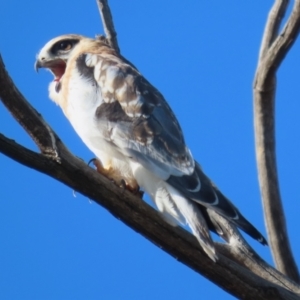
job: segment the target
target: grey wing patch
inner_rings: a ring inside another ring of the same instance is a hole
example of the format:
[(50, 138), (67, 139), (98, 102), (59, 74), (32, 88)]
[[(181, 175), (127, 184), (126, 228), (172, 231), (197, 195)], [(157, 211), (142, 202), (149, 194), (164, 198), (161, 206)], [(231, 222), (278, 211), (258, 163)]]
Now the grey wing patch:
[(132, 118), (131, 118), (126, 114), (124, 112), (121, 107), (119, 103), (115, 101), (116, 102), (108, 103), (103, 103), (98, 107), (96, 111), (96, 115), (97, 119), (102, 120), (106, 120), (109, 122), (115, 123), (120, 122), (131, 122)]
[(88, 54), (84, 54), (86, 53), (79, 55), (76, 61), (76, 66), (78, 71), (80, 75), (89, 81), (94, 83), (95, 85), (96, 83), (96, 81), (94, 77), (94, 66), (87, 65), (87, 63), (86, 62), (89, 57)]

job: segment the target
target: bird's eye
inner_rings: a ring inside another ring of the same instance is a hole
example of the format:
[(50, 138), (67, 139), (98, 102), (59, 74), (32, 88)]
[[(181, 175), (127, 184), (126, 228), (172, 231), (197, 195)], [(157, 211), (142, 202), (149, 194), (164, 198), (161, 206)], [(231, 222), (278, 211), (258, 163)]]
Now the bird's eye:
[(72, 43), (68, 41), (64, 41), (60, 43), (58, 49), (59, 50), (67, 51), (71, 49), (72, 47)]
[(59, 54), (63, 54), (67, 52), (73, 48), (75, 44), (76, 44), (80, 41), (79, 40), (73, 39), (66, 39), (68, 40), (63, 40), (58, 42), (52, 47), (51, 52), (56, 55)]

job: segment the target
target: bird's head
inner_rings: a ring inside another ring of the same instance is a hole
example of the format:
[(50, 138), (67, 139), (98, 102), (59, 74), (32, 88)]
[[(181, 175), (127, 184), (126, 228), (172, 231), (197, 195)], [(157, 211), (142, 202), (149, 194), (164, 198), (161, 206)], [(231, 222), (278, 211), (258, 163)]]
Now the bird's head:
[(83, 36), (72, 34), (67, 35), (63, 35), (55, 38), (51, 40), (42, 48), (37, 56), (35, 64), (35, 70), (37, 71), (41, 68), (47, 68), (53, 73), (54, 77), (54, 81), (59, 82), (61, 78), (65, 72), (68, 60), (81, 40), (87, 39)]

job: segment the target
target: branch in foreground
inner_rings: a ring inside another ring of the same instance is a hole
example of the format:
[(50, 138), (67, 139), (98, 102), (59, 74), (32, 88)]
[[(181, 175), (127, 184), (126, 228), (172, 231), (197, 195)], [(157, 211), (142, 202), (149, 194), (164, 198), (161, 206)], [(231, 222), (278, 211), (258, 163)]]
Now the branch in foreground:
[[(203, 254), (194, 238), (181, 228), (174, 228), (165, 223), (159, 216), (157, 212), (142, 201), (126, 191), (122, 191), (108, 180), (97, 173), (71, 154), (65, 147), (50, 128), (27, 102), (21, 103), (24, 99), (22, 95), (16, 94), (16, 105), (20, 105), (14, 114), (17, 119), (22, 115), (23, 108), (29, 113), (28, 118), (21, 119), (22, 125), (34, 139), (40, 142), (36, 137), (42, 133), (49, 132), (41, 143), (57, 148), (59, 152), (61, 165), (54, 160), (33, 152), (0, 135), (0, 151), (17, 161), (57, 179), (92, 199), (109, 210), (114, 215), (129, 226), (143, 235), (161, 248), (206, 277), (237, 297), (245, 299), (299, 299), (298, 295), (294, 294), (255, 275), (232, 261), (221, 255), (218, 263), (214, 264)], [(0, 89), (0, 96), (5, 104), (9, 101), (5, 91)], [(283, 284), (295, 293), (299, 293), (299, 286)], [(40, 121), (33, 134), (28, 124), (36, 122)], [(221, 249), (226, 245), (221, 245), (217, 247)], [(5, 86), (9, 90), (12, 86)], [(278, 282), (285, 282), (281, 278)]]
[[(42, 154), (31, 151), (0, 135), (0, 152), (25, 165), (48, 175), (60, 181), (100, 204), (107, 209), (119, 219), (176, 258), (197, 272), (203, 275), (238, 298), (273, 299), (295, 299), (296, 295), (287, 291), (286, 287), (295, 293), (299, 293), (299, 287), (280, 283), (285, 281), (279, 278), (274, 284), (254, 274), (236, 263), (221, 255), (219, 261), (215, 264), (200, 250), (195, 238), (181, 228), (174, 228), (164, 222), (156, 211), (140, 199), (117, 187), (70, 153), (49, 126), (24, 98), (19, 92), (14, 94), (17, 89), (5, 70), (1, 69), (5, 67), (0, 63), (0, 86), (6, 83), (5, 89), (0, 89), (0, 98), (7, 108), (12, 110), (16, 119), (22, 121), (22, 126), (27, 129), (35, 141), (40, 141), (37, 137), (41, 136), (46, 132), (52, 132), (44, 137), (43, 144), (55, 144), (59, 154), (60, 162)], [(13, 101), (14, 105), (10, 106), (9, 101)], [(26, 113), (26, 118), (21, 117)], [(10, 95), (15, 96), (13, 100)]]
[(274, 114), (276, 82), (276, 72), (284, 58), (295, 41), (299, 33), (300, 27), (300, 1), (296, 0), (291, 15), (279, 36), (278, 29), (283, 16), (287, 8), (288, 0), (277, 0), (274, 5), (269, 15), (265, 30), (257, 69), (254, 84), (254, 107), (256, 154), (260, 186), (263, 203), (265, 220), (271, 249), (274, 261), (278, 269), (296, 282), (300, 282), (299, 272), (291, 250), (280, 193), (277, 171), (275, 141), (275, 118)]
[[(43, 154), (47, 155), (55, 159), (59, 162), (58, 150), (55, 141), (57, 137), (46, 122), (42, 119), (38, 113), (27, 101), (23, 96), (15, 85), (7, 72), (3, 61), (0, 54), (0, 97), (3, 103), (16, 120), (27, 132), (37, 145)], [(30, 118), (27, 116), (33, 116)]]
[[(171, 255), (197, 272), (203, 275), (230, 293), (239, 298), (248, 299), (299, 299), (298, 295), (265, 280), (242, 267), (220, 254), (218, 262), (214, 264), (203, 252), (199, 247), (197, 242), (193, 236), (181, 228), (175, 228), (164, 222), (156, 211), (143, 201), (130, 193), (121, 189), (89, 167), (84, 162), (77, 158), (67, 151), (61, 151), (61, 164), (40, 154), (31, 151), (0, 135), (0, 151), (6, 155), (17, 161), (52, 177), (60, 181), (93, 200), (108, 210), (115, 216), (136, 231), (140, 233), (152, 242)], [(299, 292), (299, 288), (295, 288), (294, 292)], [(225, 245), (219, 245), (218, 248), (222, 248)]]
[(223, 235), (222, 237), (226, 240), (228, 244), (217, 244), (216, 249), (225, 256), (230, 259), (236, 262), (250, 270), (257, 275), (271, 282), (279, 285), (284, 287), (289, 290), (296, 291), (300, 291), (299, 286), (289, 279), (281, 274), (279, 271), (273, 268), (264, 261), (251, 247), (243, 237), (237, 228), (230, 223), (227, 219), (218, 214), (214, 211), (208, 210), (209, 215), (218, 223), (218, 227), (222, 229)]

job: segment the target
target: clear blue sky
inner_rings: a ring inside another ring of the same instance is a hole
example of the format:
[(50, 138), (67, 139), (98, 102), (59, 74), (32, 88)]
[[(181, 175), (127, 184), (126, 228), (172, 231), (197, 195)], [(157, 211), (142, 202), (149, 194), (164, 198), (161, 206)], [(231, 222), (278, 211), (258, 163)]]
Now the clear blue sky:
[[(208, 175), (258, 229), (265, 233), (257, 177), (254, 149), (252, 101), (252, 85), (262, 33), (268, 11), (274, 1), (163, 1), (159, 0), (143, 1), (110, 1), (122, 54), (135, 64), (146, 78), (162, 92), (172, 107), (182, 126), (189, 147)], [(118, 220), (101, 207), (79, 194), (74, 197), (72, 189), (44, 175), (22, 166), (0, 154), (0, 299), (7, 299), (198, 299), (234, 299), (201, 276), (175, 260)], [(103, 32), (95, 1), (64, 0), (20, 1), (9, 0), (1, 3), (0, 34), (0, 51), (9, 72), (21, 91), (76, 155), (87, 161), (93, 156), (76, 135), (58, 107), (48, 99), (48, 85), (52, 76), (42, 70), (38, 75), (33, 68), (36, 53), (50, 38), (67, 33), (78, 33), (92, 37)], [(277, 154), (282, 193), (292, 246), (298, 263), (300, 250), (299, 228), (300, 190), (299, 180), (300, 116), (300, 46), (299, 41), (285, 60), (278, 75), (277, 112)], [(37, 150), (36, 146), (0, 103), (0, 132), (33, 150)], [(271, 262), (269, 248), (250, 242), (267, 261)]]

